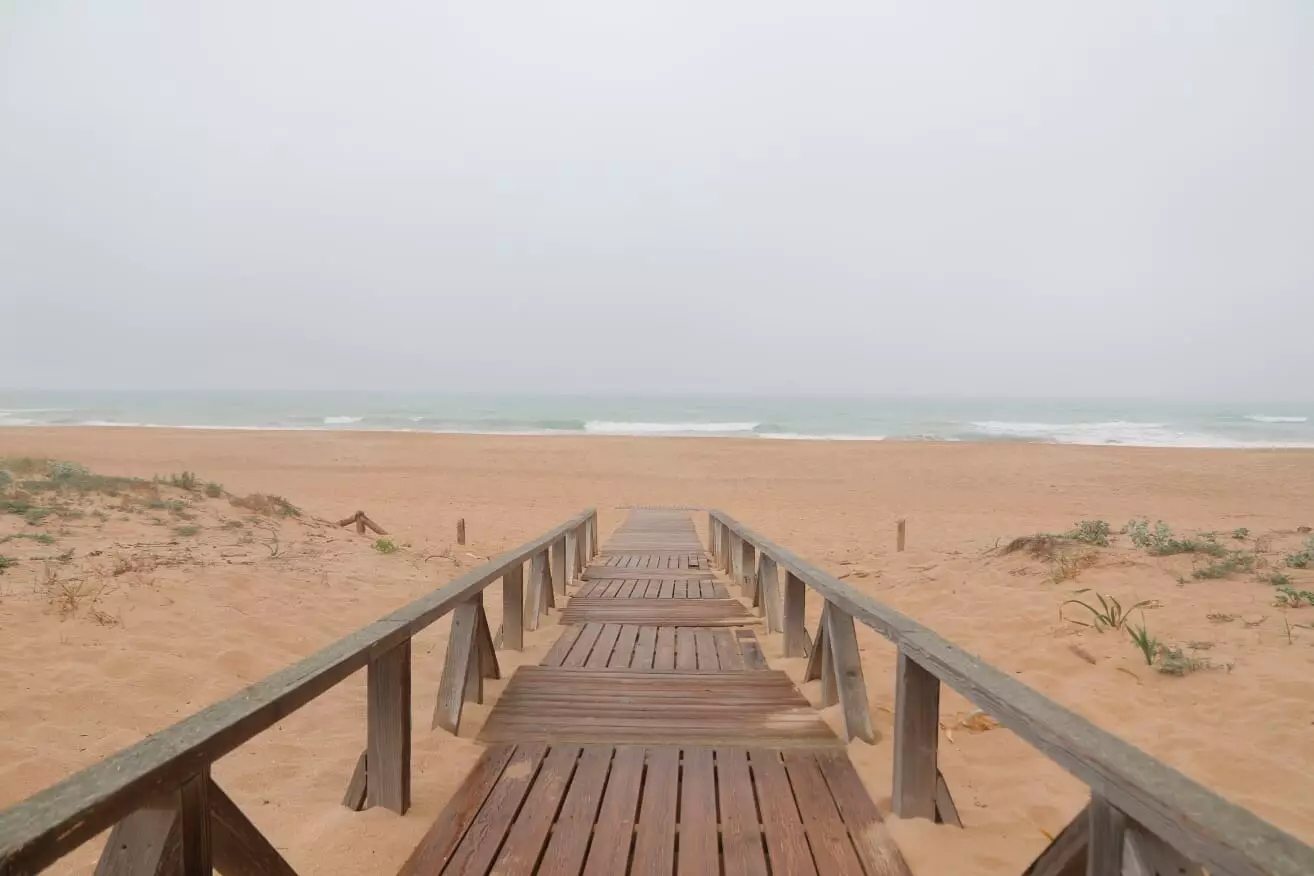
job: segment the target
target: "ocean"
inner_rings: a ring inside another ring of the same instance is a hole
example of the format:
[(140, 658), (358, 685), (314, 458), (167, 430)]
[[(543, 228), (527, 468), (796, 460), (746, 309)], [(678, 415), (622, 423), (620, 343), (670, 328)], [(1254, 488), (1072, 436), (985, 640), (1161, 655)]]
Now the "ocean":
[(663, 396), (587, 396), (326, 392), (68, 392), (0, 391), (0, 427), (73, 426), (174, 427), (204, 429), (397, 431), (469, 434), (687, 436), (796, 440), (1024, 442), (1088, 445), (1242, 448), (1314, 447), (1314, 403), (1262, 404), (1089, 400), (883, 399)]

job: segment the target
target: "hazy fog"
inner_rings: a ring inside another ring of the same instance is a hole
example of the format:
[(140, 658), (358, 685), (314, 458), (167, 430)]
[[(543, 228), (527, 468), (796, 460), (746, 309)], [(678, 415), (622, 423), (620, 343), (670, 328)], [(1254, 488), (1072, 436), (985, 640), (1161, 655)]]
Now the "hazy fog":
[(1223, 0), (980, 3), (546, 0), (535, 3), (8, 1), (0, 14), (0, 387), (336, 388), (1244, 396), (1314, 394), (1314, 3)]

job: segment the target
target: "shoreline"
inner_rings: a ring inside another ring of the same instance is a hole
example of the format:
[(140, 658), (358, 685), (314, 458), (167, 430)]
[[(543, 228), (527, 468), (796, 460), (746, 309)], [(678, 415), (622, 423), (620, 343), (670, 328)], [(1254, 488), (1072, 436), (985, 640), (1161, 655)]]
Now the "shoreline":
[(345, 428), (341, 425), (301, 426), (192, 425), (92, 422), (63, 424), (16, 424), (0, 426), (0, 432), (91, 430), (222, 433), (291, 433), (359, 435), (424, 435), (451, 437), (556, 439), (561, 438), (597, 439), (688, 440), (841, 444), (877, 444), (927, 446), (1024, 446), (1156, 450), (1274, 451), (1314, 451), (1314, 442), (1232, 442), (1183, 444), (1046, 440), (1017, 437), (983, 437), (974, 439), (935, 437), (838, 435), (812, 435), (795, 433), (639, 432), (596, 432), (569, 430), (491, 431), (369, 427)]

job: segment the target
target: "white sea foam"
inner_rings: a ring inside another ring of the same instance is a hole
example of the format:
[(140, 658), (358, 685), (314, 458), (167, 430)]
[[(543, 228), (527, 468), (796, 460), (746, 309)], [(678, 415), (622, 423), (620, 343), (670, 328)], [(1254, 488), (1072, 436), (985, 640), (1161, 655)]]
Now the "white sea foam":
[(1256, 414), (1247, 416), (1245, 419), (1260, 423), (1271, 424), (1294, 423), (1304, 423), (1308, 422), (1308, 417), (1304, 416), (1293, 416)]
[(751, 433), (759, 424), (755, 422), (732, 422), (710, 423), (669, 422), (587, 421), (584, 426), (585, 433), (605, 435), (670, 435)]
[(1113, 445), (1147, 447), (1246, 448), (1296, 448), (1313, 446), (1308, 443), (1302, 443), (1238, 440), (1210, 434), (1186, 432), (1169, 428), (1166, 424), (1128, 421), (1115, 421), (1065, 424), (1030, 422), (982, 421), (969, 424), (981, 435), (994, 438), (1006, 438), (1064, 444), (1083, 445)]
[(824, 441), (883, 441), (888, 436), (880, 435), (826, 434), (780, 433), (761, 433), (758, 438), (774, 440), (801, 440)]
[(358, 423), (362, 421), (364, 417), (342, 416), (327, 416), (323, 418), (324, 425), (346, 425)]

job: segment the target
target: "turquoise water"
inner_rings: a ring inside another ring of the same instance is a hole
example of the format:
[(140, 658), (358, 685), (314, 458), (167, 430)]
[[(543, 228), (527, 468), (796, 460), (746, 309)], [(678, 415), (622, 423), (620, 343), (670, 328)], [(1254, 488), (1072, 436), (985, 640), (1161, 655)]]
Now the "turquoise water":
[(0, 392), (0, 427), (101, 425), (206, 428), (376, 430), (485, 434), (559, 434), (735, 437), (786, 440), (880, 440), (1021, 441), (1097, 445), (1227, 447), (1314, 447), (1314, 403), (1215, 404), (1136, 401), (842, 399), (747, 397), (656, 397), (290, 392), (286, 393)]

